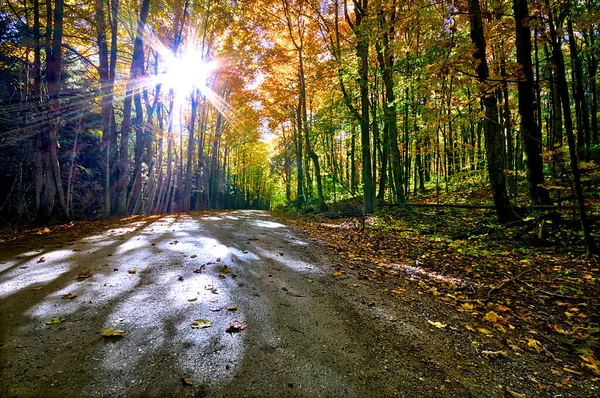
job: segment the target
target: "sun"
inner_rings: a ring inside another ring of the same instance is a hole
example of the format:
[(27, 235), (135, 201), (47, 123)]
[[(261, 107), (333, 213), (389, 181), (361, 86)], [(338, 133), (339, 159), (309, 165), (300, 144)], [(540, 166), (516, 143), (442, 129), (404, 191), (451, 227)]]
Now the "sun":
[(172, 89), (176, 96), (189, 96), (195, 89), (199, 89), (201, 93), (206, 94), (209, 89), (207, 83), (212, 71), (216, 70), (218, 66), (215, 62), (205, 62), (200, 51), (193, 48), (187, 48), (184, 52), (178, 56), (168, 55), (163, 63), (164, 71), (160, 77), (161, 82), (165, 88)]

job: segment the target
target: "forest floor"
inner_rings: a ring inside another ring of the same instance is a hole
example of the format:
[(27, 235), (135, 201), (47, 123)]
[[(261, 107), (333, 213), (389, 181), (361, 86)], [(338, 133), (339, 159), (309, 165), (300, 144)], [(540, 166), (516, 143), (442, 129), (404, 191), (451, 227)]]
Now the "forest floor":
[(366, 219), (364, 230), (360, 219), (329, 219), (321, 216), (293, 217), (258, 211), (222, 211), (126, 218), (6, 232), (0, 238), (0, 396), (294, 396), (507, 397), (536, 396), (593, 397), (598, 395), (598, 266), (595, 258), (585, 259), (578, 250), (522, 248), (512, 236), (521, 232), (489, 224), (482, 214), (461, 221), (463, 233), (450, 226), (452, 214), (443, 218), (411, 213), (407, 210)]

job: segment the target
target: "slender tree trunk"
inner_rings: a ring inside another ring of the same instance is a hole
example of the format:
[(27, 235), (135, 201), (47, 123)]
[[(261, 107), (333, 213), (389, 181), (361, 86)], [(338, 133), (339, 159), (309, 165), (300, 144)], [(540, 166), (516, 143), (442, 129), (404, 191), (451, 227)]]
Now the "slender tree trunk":
[(505, 222), (513, 219), (514, 215), (511, 209), (506, 189), (506, 179), (504, 173), (504, 154), (502, 150), (502, 136), (499, 128), (497, 103), (493, 92), (487, 87), (487, 80), (489, 76), (489, 71), (486, 58), (486, 44), (484, 34), (482, 18), (479, 0), (469, 0), (471, 39), (475, 46), (474, 58), (478, 64), (476, 68), (478, 79), (484, 91), (482, 94), (485, 111), (485, 117), (483, 122), (488, 168), (488, 173), (492, 190), (497, 216), (500, 222)]
[(557, 82), (557, 86), (561, 99), (564, 117), (564, 126), (566, 131), (571, 161), (571, 165), (581, 222), (585, 241), (589, 252), (596, 252), (596, 246), (592, 236), (587, 218), (579, 167), (578, 163), (577, 150), (570, 107), (568, 88), (565, 70), (564, 57), (558, 39), (558, 35), (555, 28), (553, 19), (552, 10), (548, 0), (544, 0), (548, 11), (550, 33), (554, 59), (556, 63)]
[(591, 143), (591, 140), (588, 109), (583, 84), (583, 75), (581, 62), (577, 48), (577, 44), (573, 30), (572, 17), (570, 14), (567, 20), (567, 27), (569, 39), (569, 45), (571, 60), (575, 78), (573, 84), (573, 97), (575, 100), (577, 120), (577, 134), (578, 156), (583, 159), (587, 159), (587, 152)]
[(541, 152), (541, 133), (535, 119), (534, 110), (535, 108), (533, 70), (531, 55), (531, 32), (529, 26), (529, 14), (527, 0), (514, 0), (513, 5), (516, 27), (516, 39), (517, 61), (522, 68), (523, 78), (518, 81), (518, 104), (521, 123), (521, 133), (523, 137), (524, 150), (526, 154), (526, 167), (530, 200), (535, 204), (552, 204), (548, 192), (540, 185), (544, 184), (543, 163)]
[(143, 40), (144, 31), (149, 10), (149, 0), (143, 0), (141, 7), (134, 44), (133, 55), (130, 70), (130, 76), (127, 84), (123, 112), (123, 121), (121, 127), (121, 137), (118, 167), (118, 180), (115, 188), (117, 192), (118, 200), (116, 209), (117, 215), (125, 215), (128, 213), (127, 202), (128, 195), (127, 188), (127, 184), (129, 176), (129, 138), (131, 131), (131, 123), (132, 103), (134, 92), (140, 89), (136, 87), (137, 81), (143, 74), (144, 70)]

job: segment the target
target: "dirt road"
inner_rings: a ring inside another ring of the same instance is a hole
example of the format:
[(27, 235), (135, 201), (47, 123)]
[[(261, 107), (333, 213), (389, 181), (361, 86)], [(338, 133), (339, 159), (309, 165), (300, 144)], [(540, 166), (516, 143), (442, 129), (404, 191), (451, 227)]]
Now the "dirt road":
[[(459, 326), (460, 314), (408, 289), (401, 295), (389, 294), (389, 286), (357, 280), (351, 273), (333, 277), (332, 265), (344, 260), (327, 254), (319, 244), (299, 235), (264, 211), (228, 211), (155, 218), (124, 223), (122, 228), (109, 230), (71, 242), (60, 242), (43, 246), (33, 242), (26, 248), (4, 244), (0, 253), (1, 340), (0, 345), (0, 396), (87, 396), (94, 397), (117, 396), (336, 396), (501, 396), (503, 386), (522, 393), (547, 396), (536, 382), (541, 361), (518, 357), (484, 360)], [(103, 337), (101, 333), (110, 327), (125, 332), (123, 337)], [(247, 324), (245, 330), (226, 332), (234, 321)], [(191, 328), (195, 320), (210, 320), (210, 328)], [(449, 325), (441, 330), (428, 320)]]

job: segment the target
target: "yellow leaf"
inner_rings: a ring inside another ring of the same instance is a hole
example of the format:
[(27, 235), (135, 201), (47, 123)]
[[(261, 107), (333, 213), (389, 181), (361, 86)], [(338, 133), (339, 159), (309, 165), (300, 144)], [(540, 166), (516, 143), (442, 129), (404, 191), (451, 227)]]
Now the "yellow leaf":
[(582, 362), (581, 365), (584, 369), (586, 369), (590, 371), (597, 376), (600, 376), (600, 370), (598, 367), (598, 365), (584, 362)]
[(227, 310), (232, 311), (237, 311), (238, 309), (238, 307), (234, 305), (230, 306), (229, 307), (228, 305)]
[(578, 375), (582, 375), (582, 373), (574, 369), (570, 368), (566, 366), (562, 368), (564, 369), (563, 370), (569, 373), (572, 373)]
[(484, 328), (478, 328), (478, 331), (486, 335), (491, 335), (492, 333), (492, 332)]
[(464, 303), (460, 306), (464, 309), (463, 310), (470, 312), (474, 309), (474, 306), (472, 304), (466, 303)]
[(51, 320), (52, 321), (47, 321), (46, 324), (49, 325), (58, 324), (62, 322), (66, 321), (66, 318), (62, 317), (57, 317)]
[(542, 347), (540, 342), (532, 338), (526, 338), (528, 346), (534, 348), (537, 352), (541, 352), (542, 351)]
[(483, 319), (490, 322), (495, 323), (501, 321), (503, 318), (495, 312), (493, 311), (491, 311), (487, 313)]
[(472, 341), (471, 345), (476, 349), (478, 349), (480, 347), (481, 343), (477, 341)]
[(34, 291), (39, 291), (43, 289), (45, 287), (41, 286), (37, 286), (39, 287), (35, 287), (30, 290)]
[(190, 325), (191, 327), (196, 329), (201, 328), (207, 328), (211, 326), (212, 326), (212, 321), (205, 319), (197, 319), (191, 324)]
[(136, 268), (134, 268), (127, 271), (129, 272), (127, 273), (132, 274), (136, 274), (137, 271)]
[(193, 385), (193, 383), (191, 379), (189, 378), (183, 378), (182, 380), (183, 384), (188, 385)]
[(405, 289), (399, 288), (397, 289), (391, 290), (391, 292), (396, 294), (400, 295), (404, 293)]
[(78, 294), (69, 293), (67, 294), (65, 294), (61, 296), (61, 299), (73, 299), (78, 296), (76, 295)]
[(333, 274), (333, 276), (340, 276), (342, 275), (342, 271), (335, 271)]
[(588, 274), (584, 274), (581, 276), (585, 279), (592, 279), (592, 275)]
[(600, 361), (594, 358), (594, 356), (590, 354), (586, 355), (580, 355), (580, 357), (586, 362), (595, 365), (600, 365)]
[(102, 332), (102, 336), (105, 337), (120, 337), (124, 336), (125, 332), (121, 330), (116, 329), (112, 327), (107, 329), (106, 329)]
[(505, 312), (510, 310), (511, 309), (507, 307), (500, 304), (496, 304), (496, 308), (500, 311)]
[(474, 333), (475, 330), (473, 326), (469, 324), (465, 324), (465, 328), (470, 331), (473, 331)]
[(437, 328), (444, 328), (448, 325), (442, 323), (438, 321), (433, 322), (435, 321), (428, 320), (428, 324), (429, 323)]
[(110, 265), (107, 263), (103, 264), (102, 263), (101, 267), (107, 267)]

